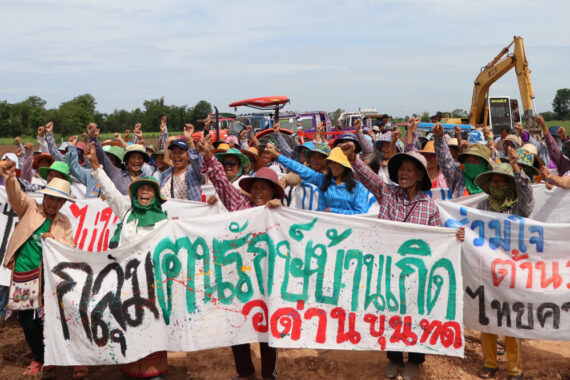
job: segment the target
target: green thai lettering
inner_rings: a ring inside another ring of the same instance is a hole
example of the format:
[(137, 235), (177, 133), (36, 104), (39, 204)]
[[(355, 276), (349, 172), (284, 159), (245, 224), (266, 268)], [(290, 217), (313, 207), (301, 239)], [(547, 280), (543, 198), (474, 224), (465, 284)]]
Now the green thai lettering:
[(311, 231), (314, 227), (318, 219), (319, 218), (314, 218), (311, 222), (303, 224), (292, 224), (289, 229), (289, 236), (295, 240), (299, 242), (304, 238), (304, 233), (303, 235), (302, 231)]
[[(153, 255), (153, 259), (155, 270), (155, 285), (158, 299), (166, 325), (170, 325), (170, 320), (172, 309), (172, 287), (173, 279), (177, 277), (180, 273), (181, 267), (181, 262), (177, 256), (178, 250), (178, 239), (176, 243), (169, 238), (165, 238), (159, 242), (155, 248)], [(170, 251), (163, 256), (161, 261), (161, 254), (165, 251)], [(164, 289), (166, 286), (166, 296)], [(163, 275), (164, 274), (165, 278), (163, 281)]]
[(326, 234), (327, 238), (332, 241), (328, 244), (329, 248), (338, 244), (344, 240), (348, 237), (349, 237), (352, 232), (352, 229), (348, 228), (350, 229), (345, 230), (342, 234), (338, 235), (338, 233), (336, 229), (331, 229), (327, 230)]
[(410, 257), (399, 260), (396, 264), (401, 270), (399, 277), (400, 310), (400, 314), (406, 314), (407, 312), (405, 280), (410, 275), (417, 271), (412, 267), (415, 266), (419, 275), (417, 290), (417, 296), (418, 314), (423, 315), (424, 313), (425, 301), (425, 285), (427, 277), (427, 270), (422, 259), (411, 257)]
[[(382, 286), (381, 285), (382, 275), (384, 271), (384, 255), (379, 255), (378, 270), (376, 286), (376, 290), (373, 294), (371, 291), (371, 285), (374, 268), (374, 255), (368, 254), (364, 256), (363, 262), (366, 267), (366, 290), (365, 299), (364, 310), (367, 310), (370, 304), (373, 303), (375, 308), (380, 311), (384, 311), (386, 306), (386, 302), (384, 297), (381, 293)], [(380, 298), (381, 303), (378, 302)]]
[[(430, 271), (427, 298), (427, 305), (428, 315), (432, 311), (438, 298), (444, 281), (443, 277), (434, 273), (437, 269), (441, 268), (447, 271), (449, 281), (448, 292), (448, 297), (446, 315), (447, 320), (454, 320), (456, 313), (456, 278), (452, 263), (448, 258), (440, 258), (433, 266)], [(432, 290), (434, 284), (436, 288), (434, 296), (432, 298)]]
[[(269, 234), (265, 233), (257, 235), (248, 242), (248, 248), (247, 253), (255, 253), (254, 264), (257, 283), (261, 294), (269, 296), (272, 294), (274, 271), (276, 256), (275, 246), (273, 240)], [(264, 279), (264, 272), (262, 266), (262, 260), (267, 259), (267, 275), (266, 273), (267, 281), (267, 293), (265, 292)], [(259, 247), (263, 242), (266, 248)]]
[[(217, 297), (220, 302), (224, 304), (232, 304), (235, 295), (240, 302), (247, 303), (253, 294), (253, 290), (251, 280), (246, 272), (241, 255), (236, 250), (246, 244), (252, 234), (250, 233), (238, 239), (224, 240), (213, 239), (214, 266), (215, 270)], [(223, 281), (223, 267), (228, 266), (235, 263), (235, 270), (238, 276), (238, 280), (235, 285), (228, 281)], [(228, 290), (230, 294), (226, 294)]]
[(352, 285), (351, 310), (356, 312), (358, 308), (359, 296), (360, 284), (362, 271), (363, 259), (362, 251), (354, 249), (351, 249), (346, 253), (344, 263), (344, 269), (349, 269), (352, 260), (356, 261), (356, 267), (354, 270)]

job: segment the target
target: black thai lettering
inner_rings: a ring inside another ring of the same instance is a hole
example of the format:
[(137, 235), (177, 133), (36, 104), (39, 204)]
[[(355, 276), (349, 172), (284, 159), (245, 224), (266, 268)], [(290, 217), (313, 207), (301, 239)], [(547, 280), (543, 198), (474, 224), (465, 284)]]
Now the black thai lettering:
[(480, 285), (475, 292), (467, 285), (466, 292), (470, 297), (474, 299), (478, 297), (479, 321), (480, 324), (485, 326), (489, 324), (489, 319), (486, 315), (484, 291), (484, 286)]

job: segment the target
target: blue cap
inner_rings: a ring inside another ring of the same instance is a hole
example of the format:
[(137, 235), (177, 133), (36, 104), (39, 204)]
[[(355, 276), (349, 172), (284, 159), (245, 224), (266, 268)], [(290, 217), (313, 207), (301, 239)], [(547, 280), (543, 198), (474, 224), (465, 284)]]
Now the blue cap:
[(554, 137), (561, 138), (559, 134), (558, 135), (558, 131), (560, 127), (561, 126), (551, 126), (553, 127), (549, 127), (549, 133)]
[(174, 141), (168, 146), (169, 151), (173, 149), (173, 147), (178, 147), (183, 149), (184, 150), (188, 150), (189, 148), (188, 143), (183, 139), (178, 139)]

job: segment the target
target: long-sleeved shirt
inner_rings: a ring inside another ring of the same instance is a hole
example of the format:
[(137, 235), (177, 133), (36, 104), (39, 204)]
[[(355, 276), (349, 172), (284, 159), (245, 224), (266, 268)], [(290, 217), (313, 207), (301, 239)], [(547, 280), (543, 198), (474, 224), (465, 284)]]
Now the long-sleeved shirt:
[(295, 171), (305, 181), (311, 183), (319, 188), (319, 194), (317, 211), (323, 211), (329, 207), (331, 213), (350, 214), (362, 214), (367, 212), (369, 208), (368, 201), (368, 193), (364, 187), (360, 182), (356, 181), (356, 186), (350, 191), (346, 188), (346, 183), (337, 184), (333, 179), (324, 193), (321, 188), (327, 179), (326, 175), (316, 171), (284, 156), (280, 154), (276, 160), (290, 170)]
[(53, 134), (49, 133), (45, 135), (45, 142), (47, 145), (48, 149), (48, 153), (57, 161), (65, 161), (65, 157), (64, 156), (58, 149), (55, 143)]
[[(514, 173), (514, 176), (517, 193), (517, 202), (511, 207), (506, 209), (501, 213), (517, 215), (523, 217), (528, 217), (531, 213), (534, 207), (534, 203), (533, 192), (530, 180), (526, 174), (521, 169), (521, 173)], [(478, 203), (476, 207), (477, 209), (485, 211), (494, 211), (490, 206), (487, 197)]]
[(437, 163), (445, 178), (446, 183), (448, 187), (452, 192), (454, 198), (459, 198), (464, 196), (466, 188), (463, 171), (460, 168), (459, 164), (454, 161), (449, 149), (448, 145), (443, 137), (435, 137), (435, 147)]
[(564, 173), (570, 170), (570, 160), (564, 157), (553, 136), (548, 132), (544, 137), (550, 157), (558, 169), (558, 173)]
[(103, 150), (100, 142), (98, 138), (90, 138), (90, 142), (93, 142), (95, 147), (98, 161), (103, 167), (108, 176), (115, 185), (118, 191), (125, 195), (128, 194), (128, 187), (133, 181), (143, 176), (151, 176), (152, 172), (152, 168), (147, 165), (143, 165), (141, 172), (136, 178), (131, 177), (129, 171), (125, 169), (121, 169), (114, 166)]
[[(188, 200), (201, 201), (201, 185), (203, 177), (201, 171), (203, 164), (203, 156), (195, 149), (189, 149), (188, 152), (190, 159), (190, 163), (185, 174), (185, 180), (187, 188)], [(172, 177), (174, 171), (174, 167), (170, 167), (160, 174), (160, 178), (159, 180), (161, 189), (167, 181)]]
[(249, 197), (245, 195), (239, 190), (229, 181), (222, 165), (213, 154), (208, 159), (204, 160), (204, 164), (202, 168), (202, 174), (207, 175), (221, 201), (229, 212), (233, 211), (242, 210), (254, 207), (253, 203)]
[(302, 162), (299, 156), (289, 145), (284, 138), (281, 133), (276, 133), (276, 139), (280, 153), (291, 159), (292, 159), (298, 162)]
[(439, 211), (433, 200), (423, 192), (419, 191), (413, 200), (409, 199), (406, 191), (397, 185), (391, 185), (386, 183), (377, 175), (361, 160), (358, 158), (351, 164), (357, 177), (362, 183), (375, 197), (380, 206), (379, 219), (413, 223), (432, 226), (440, 226)]

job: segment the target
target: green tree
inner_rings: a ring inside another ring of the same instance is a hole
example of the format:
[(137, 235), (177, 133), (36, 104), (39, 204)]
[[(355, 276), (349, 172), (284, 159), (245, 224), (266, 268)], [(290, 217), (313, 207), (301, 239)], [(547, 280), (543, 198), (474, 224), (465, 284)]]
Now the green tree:
[(213, 112), (212, 107), (210, 103), (204, 100), (201, 100), (197, 102), (192, 111), (191, 122), (195, 125), (197, 124), (197, 120), (201, 120), (206, 118), (209, 114)]
[(421, 122), (429, 122), (431, 121), (430, 116), (428, 112), (423, 112), (421, 116)]
[(540, 114), (544, 119), (545, 121), (549, 121), (556, 120), (556, 113), (549, 111), (545, 112), (540, 113)]
[(460, 109), (454, 109), (451, 114), (451, 117), (456, 118), (465, 118), (468, 116), (468, 112), (466, 110)]
[[(158, 131), (160, 124), (162, 116), (168, 115), (170, 108), (164, 104), (164, 97), (158, 98), (160, 99), (145, 100), (143, 104), (145, 108), (145, 113), (144, 120), (138, 121), (142, 123), (143, 130), (150, 131)], [(169, 124), (172, 128), (171, 120), (168, 120), (167, 124)]]
[(62, 103), (55, 115), (59, 120), (53, 120), (58, 132), (65, 136), (69, 136), (74, 134), (78, 134), (84, 131), (87, 124), (94, 121), (95, 108), (96, 104), (95, 98), (89, 94), (85, 94), (76, 97), (69, 101)]
[(567, 120), (570, 116), (570, 88), (566, 88), (562, 89), (558, 89), (555, 97), (552, 103), (553, 110), (556, 114), (559, 120)]
[(345, 112), (345, 110), (338, 108), (334, 111), (335, 112), (329, 113), (329, 118), (330, 118), (333, 125), (336, 125), (337, 122), (341, 114), (341, 113)]

